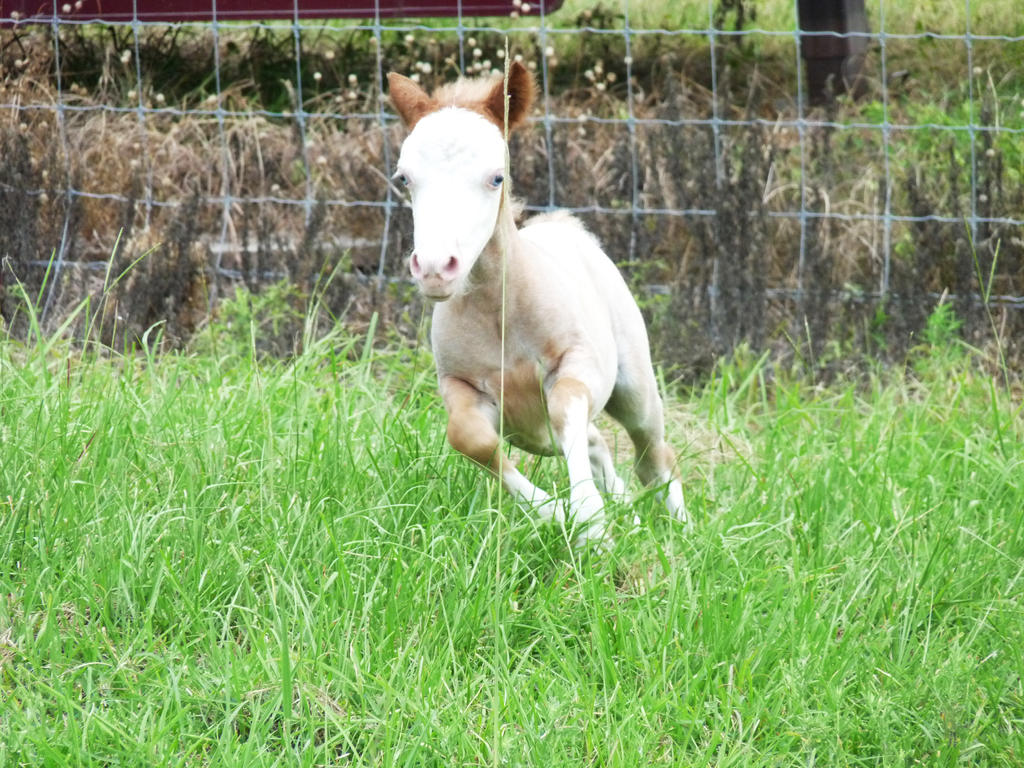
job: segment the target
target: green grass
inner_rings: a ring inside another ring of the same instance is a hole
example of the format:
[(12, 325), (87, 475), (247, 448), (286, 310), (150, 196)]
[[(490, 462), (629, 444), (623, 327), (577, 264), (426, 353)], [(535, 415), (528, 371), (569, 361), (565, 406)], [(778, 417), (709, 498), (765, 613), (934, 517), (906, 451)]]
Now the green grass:
[[(670, 433), (681, 453), (694, 529), (688, 533), (667, 519), (649, 493), (635, 501), (644, 526), (602, 554), (574, 553), (557, 530), (535, 526), (443, 442), (443, 419), (427, 354), (394, 346), (381, 349), (337, 331), (288, 361), (259, 359), (229, 334), (208, 336), (200, 352), (114, 355), (50, 339), (26, 344), (0, 339), (0, 766), (102, 766), (801, 765), (1019, 765), (1024, 757), (1024, 446), (1019, 398), (983, 372), (974, 357), (942, 338), (917, 353), (910, 371), (822, 389), (781, 375), (771, 384), (763, 365), (724, 365), (706, 386), (670, 403)], [(565, 488), (564, 470), (550, 460), (532, 469), (539, 483)]]

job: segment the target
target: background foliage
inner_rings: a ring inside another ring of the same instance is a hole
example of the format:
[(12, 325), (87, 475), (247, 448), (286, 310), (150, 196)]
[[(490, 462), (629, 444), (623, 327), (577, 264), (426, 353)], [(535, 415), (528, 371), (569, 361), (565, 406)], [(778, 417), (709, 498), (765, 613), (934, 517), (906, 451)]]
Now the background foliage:
[[(546, 20), (547, 37), (520, 29), (536, 20), (488, 20), (460, 36), (451, 19), (412, 30), (326, 24), (297, 31), (287, 24), (221, 26), (214, 42), (209, 26), (63, 28), (10, 27), (1, 33), (3, 115), (0, 121), (0, 316), (20, 336), (29, 329), (16, 282), (38, 293), (51, 255), (58, 266), (42, 295), (42, 324), (55, 329), (84, 296), (97, 296), (116, 239), (115, 273), (147, 254), (110, 297), (117, 345), (138, 340), (156, 321), (164, 323), (163, 341), (180, 347), (239, 284), (256, 293), (284, 278), (303, 305), (327, 275), (337, 273), (318, 305), (362, 329), (372, 314), (413, 338), (422, 308), (408, 289), (368, 278), (403, 278), (412, 222), (405, 210), (386, 216), (387, 178), (403, 134), (380, 99), (379, 74), (392, 69), (416, 75), (426, 86), (500, 66), (504, 40), (548, 81), (548, 96), (534, 122), (512, 145), (516, 191), (528, 204), (576, 206), (633, 283), (648, 315), (658, 359), (677, 377), (697, 381), (738, 344), (772, 352), (773, 361), (813, 360), (825, 377), (869, 359), (904, 360), (944, 291), (962, 320), (960, 335), (978, 347), (993, 343), (991, 311), (1010, 361), (1020, 358), (1020, 304), (1000, 299), (1021, 294), (1024, 238), (1017, 222), (1024, 207), (1022, 135), (1024, 96), (1019, 16), (1010, 3), (868, 4), (871, 27), (893, 36), (871, 42), (865, 66), (866, 94), (811, 109), (799, 96), (791, 2), (721, 4), (715, 23), (728, 33), (709, 38), (706, 3), (645, 3), (629, 9), (628, 29), (649, 31), (625, 37), (625, 6), (572, 2)], [(268, 344), (294, 349), (294, 334)]]

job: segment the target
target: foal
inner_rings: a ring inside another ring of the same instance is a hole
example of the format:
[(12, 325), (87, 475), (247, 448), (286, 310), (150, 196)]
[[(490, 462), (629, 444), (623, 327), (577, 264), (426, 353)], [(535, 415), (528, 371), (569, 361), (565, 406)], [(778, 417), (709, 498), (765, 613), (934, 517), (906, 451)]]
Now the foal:
[(507, 188), (505, 128), (514, 129), (526, 120), (534, 98), (534, 80), (523, 66), (514, 62), (505, 78), (461, 79), (429, 95), (410, 79), (392, 72), (388, 77), (391, 101), (410, 132), (402, 146), (394, 179), (411, 193), (415, 243), (409, 267), (423, 294), (433, 302), (432, 343), (442, 397), (448, 414), (447, 437), (454, 448), (493, 473), (519, 502), (535, 507), (542, 516), (565, 524), (566, 516), (558, 502), (523, 476), (500, 449), (499, 425), (510, 444), (539, 455), (564, 454), (570, 478), (570, 516), (578, 528), (577, 545), (605, 536), (604, 506), (598, 488), (611, 495), (625, 495), (625, 485), (617, 475), (607, 445), (592, 420), (602, 409), (623, 425), (635, 446), (637, 474), (646, 485), (667, 485), (664, 499), (672, 515), (685, 521), (683, 497), (672, 450), (664, 440), (663, 409), (651, 363), (648, 340), (642, 316), (620, 273), (591, 234), (570, 214), (558, 212), (537, 216), (517, 230)]

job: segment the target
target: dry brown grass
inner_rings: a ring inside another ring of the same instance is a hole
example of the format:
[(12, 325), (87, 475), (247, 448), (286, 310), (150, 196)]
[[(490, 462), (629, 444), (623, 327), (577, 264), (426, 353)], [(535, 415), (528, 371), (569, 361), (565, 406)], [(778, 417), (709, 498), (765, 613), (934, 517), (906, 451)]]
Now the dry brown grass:
[[(63, 241), (65, 262), (107, 260), (120, 233), (115, 273), (147, 253), (112, 301), (122, 330), (137, 335), (161, 320), (172, 339), (186, 339), (232, 282), (257, 290), (269, 280), (288, 278), (307, 292), (319, 277), (341, 266), (329, 307), (336, 312), (381, 311), (412, 334), (418, 319), (404, 308), (407, 292), (359, 287), (359, 276), (378, 274), (390, 169), (402, 135), (395, 121), (380, 126), (374, 81), (375, 53), (348, 40), (311, 46), (303, 61), (304, 122), (299, 120), (290, 37), (256, 33), (221, 36), (222, 86), (219, 98), (209, 93), (209, 38), (197, 34), (170, 41), (165, 31), (153, 30), (139, 41), (145, 79), (138, 94), (131, 38), (77, 36), (63, 41), (62, 93), (55, 88), (52, 42), (44, 32), (3, 32), (0, 135), (6, 162), (0, 172), (0, 245), (5, 253), (3, 315), (16, 315), (13, 278), (38, 289), (44, 271), (31, 263), (46, 260)], [(731, 120), (764, 119), (758, 124), (722, 127), (717, 136), (707, 125), (629, 125), (589, 119), (626, 117), (624, 72), (579, 45), (558, 67), (548, 108), (566, 121), (551, 125), (551, 157), (544, 124), (538, 121), (513, 141), (515, 192), (529, 203), (558, 205), (616, 211), (581, 215), (636, 284), (670, 285), (671, 296), (645, 299), (659, 358), (687, 377), (698, 374), (738, 344), (776, 348), (809, 361), (839, 360), (852, 351), (901, 356), (931, 309), (929, 292), (978, 293), (974, 256), (985, 275), (999, 245), (993, 290), (1009, 293), (1024, 275), (1024, 240), (1008, 227), (983, 226), (973, 250), (962, 226), (932, 222), (891, 224), (893, 294), (884, 306), (870, 296), (880, 286), (885, 244), (885, 158), (878, 128), (797, 128), (785, 123), (798, 115), (784, 63), (726, 50), (719, 69), (719, 116)], [(897, 214), (966, 216), (970, 211), (962, 149), (938, 132), (924, 148), (902, 133), (891, 139), (891, 210)], [(688, 44), (667, 50), (661, 40), (635, 68), (633, 116), (669, 120), (708, 118), (715, 112), (703, 50)], [(1019, 216), (1023, 206), (1018, 170), (1004, 168), (1002, 145), (983, 134), (978, 143), (979, 216)], [(450, 45), (431, 37), (419, 49), (402, 42), (387, 50), (383, 67), (416, 71), (425, 82), (445, 80), (454, 60)], [(102, 286), (102, 274), (65, 267), (50, 299), (52, 324), (65, 309)], [(410, 233), (409, 216), (400, 212), (389, 221), (383, 275), (401, 276)], [(991, 326), (978, 303), (965, 297), (957, 306), (976, 342)], [(810, 117), (863, 122), (861, 105), (837, 104)], [(801, 209), (801, 189), (807, 210), (849, 218), (800, 221), (771, 215)], [(634, 198), (638, 208), (716, 210), (717, 216), (634, 214)], [(891, 92), (890, 120), (912, 120), (908, 106)], [(1011, 337), (1021, 319), (1008, 309), (999, 321)], [(287, 75), (273, 90), (271, 65)], [(262, 52), (264, 64), (244, 63), (255, 52)], [(716, 150), (723, 175), (716, 184)]]

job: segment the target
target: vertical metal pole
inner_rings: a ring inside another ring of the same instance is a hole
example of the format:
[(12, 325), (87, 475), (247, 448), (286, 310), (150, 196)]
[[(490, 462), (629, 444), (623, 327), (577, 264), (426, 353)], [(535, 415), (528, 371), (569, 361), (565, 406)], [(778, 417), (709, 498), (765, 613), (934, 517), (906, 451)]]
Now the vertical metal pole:
[(798, 113), (797, 125), (800, 153), (800, 175), (799, 246), (797, 270), (797, 301), (802, 304), (804, 300), (804, 276), (806, 261), (807, 218), (807, 207), (806, 196), (807, 192), (805, 100), (805, 83), (800, 62), (801, 34), (803, 23), (799, 9), (802, 3), (797, 1), (798, 17), (799, 21), (796, 31), (796, 47), (797, 105)]
[(549, 101), (549, 76), (547, 56), (547, 44), (545, 0), (539, 0), (539, 37), (542, 94), (544, 109), (544, 123), (548, 173), (548, 210), (553, 210), (556, 206), (556, 202), (553, 133)]
[(881, 298), (883, 302), (887, 299), (891, 279), (892, 201), (892, 179), (890, 157), (891, 125), (888, 110), (887, 65), (884, 0), (879, 0), (879, 20), (880, 70), (882, 85), (882, 97), (883, 113), (882, 130), (884, 161), (884, 209), (883, 270), (880, 288)]
[(965, 38), (967, 65), (968, 97), (968, 121), (967, 130), (970, 143), (970, 181), (971, 187), (970, 204), (971, 210), (969, 222), (972, 248), (977, 246), (978, 217), (977, 212), (978, 193), (977, 188), (977, 156), (974, 105), (975, 96), (973, 83), (975, 78), (971, 20), (971, 0), (965, 0), (965, 13), (966, 17)]
[[(717, 71), (717, 31), (714, 27), (714, 0), (708, 0), (707, 6), (708, 20), (708, 34), (712, 95), (712, 133), (715, 169), (715, 177), (716, 191), (720, 189), (724, 182), (724, 161), (720, 131), (719, 99)], [(720, 295), (721, 256), (716, 252), (712, 264), (712, 271), (709, 289), (709, 313), (711, 325), (712, 342), (717, 343), (720, 339), (718, 323)], [(713, 214), (716, 218), (722, 214), (717, 205), (721, 197), (716, 195), (716, 209)]]
[(636, 249), (637, 231), (639, 224), (639, 176), (636, 135), (636, 127), (633, 104), (631, 35), (629, 11), (629, 0), (624, 0), (624, 25), (627, 102), (627, 125), (631, 163), (631, 222), (628, 258), (631, 264), (636, 258)]
[(233, 202), (230, 171), (231, 165), (229, 148), (226, 133), (221, 74), (221, 63), (219, 47), (219, 28), (217, 0), (212, 0), (212, 16), (211, 27), (214, 52), (216, 107), (215, 112), (222, 152), (221, 165), (221, 182), (222, 210), (221, 231), (215, 259), (213, 280), (208, 294), (211, 306), (215, 303), (218, 291), (218, 281), (222, 272), (223, 255), (227, 249), (228, 232), (230, 227), (231, 209)]
[(50, 282), (45, 302), (40, 314), (40, 326), (44, 323), (59, 285), (60, 276), (67, 253), (71, 236), (70, 229), (74, 197), (72, 166), (63, 99), (62, 64), (60, 52), (59, 24), (57, 0), (53, 0), (52, 14), (52, 29), (54, 41), (54, 53), (55, 81), (57, 90), (56, 105), (56, 121), (62, 147), (64, 151), (65, 181), (66, 185), (65, 196), (65, 214), (60, 244), (53, 262), (53, 271), (49, 278)]
[(300, 19), (299, 12), (299, 0), (293, 0), (293, 21), (292, 25), (295, 55), (296, 82), (295, 87), (296, 108), (295, 113), (299, 135), (301, 155), (305, 177), (305, 192), (303, 204), (304, 212), (304, 225), (308, 227), (311, 219), (313, 203), (313, 188), (312, 177), (307, 148), (306, 113), (304, 107), (304, 97), (302, 84)]
[[(385, 100), (380, 8), (379, 0), (374, 1), (374, 24), (373, 28), (376, 57), (376, 79), (378, 106), (378, 123), (381, 132), (382, 154), (384, 161), (384, 177), (389, 178), (394, 170), (392, 160), (389, 133), (384, 112), (384, 104)], [(385, 218), (381, 242), (377, 274), (378, 290), (383, 285), (386, 260), (388, 250), (393, 209), (396, 205), (390, 183), (385, 183), (385, 204), (384, 208)]]

